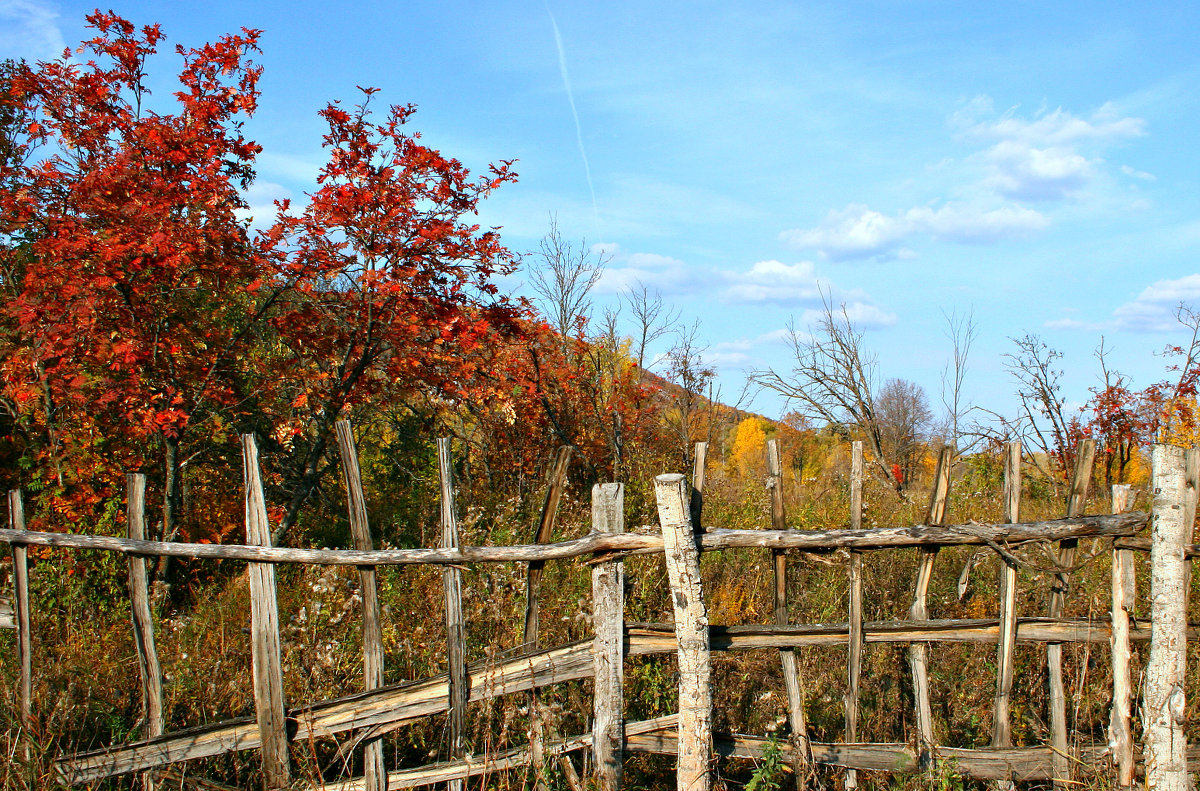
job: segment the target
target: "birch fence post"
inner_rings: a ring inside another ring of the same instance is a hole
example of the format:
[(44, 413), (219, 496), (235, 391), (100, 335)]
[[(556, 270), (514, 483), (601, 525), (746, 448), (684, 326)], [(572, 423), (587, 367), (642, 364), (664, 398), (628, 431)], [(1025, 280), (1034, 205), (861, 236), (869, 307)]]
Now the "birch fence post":
[[(352, 426), (348, 420), (338, 420), (335, 425), (354, 547), (358, 550), (372, 551), (373, 544)], [(375, 566), (360, 566), (358, 570), (362, 600), (362, 631), (364, 678), (364, 692), (381, 688), (384, 683), (384, 658), (376, 570)], [(387, 781), (382, 737), (366, 739), (363, 745), (363, 779), (365, 791), (386, 791)]]
[[(1006, 748), (1011, 746), (1011, 725), (1010, 720), (1011, 698), (1014, 670), (1014, 658), (1018, 614), (1016, 602), (1017, 566), (1007, 558), (1002, 558), (1000, 569), (1000, 632), (997, 647), (997, 686), (994, 704), (992, 748)], [(1003, 495), (1003, 521), (1010, 524), (1019, 523), (1022, 442), (1010, 441), (1005, 446)], [(1003, 780), (994, 784), (998, 791), (1011, 791), (1015, 786), (1011, 780)]]
[[(623, 696), (624, 626), (624, 561), (616, 559), (594, 565), (592, 571), (594, 641), (593, 645), (594, 693), (593, 751), (598, 789), (602, 791), (619, 791), (622, 783), (624, 738)], [(592, 489), (592, 531), (599, 533), (624, 533), (623, 499), (624, 488), (622, 483), (595, 484)]]
[[(794, 754), (793, 759), (797, 787), (803, 787), (808, 770), (810, 751), (805, 718), (803, 693), (800, 683), (797, 659), (795, 649), (785, 648), (779, 650), (788, 706), (788, 717)], [(787, 530), (786, 512), (783, 496), (783, 480), (781, 462), (776, 439), (769, 439), (767, 443), (768, 485), (770, 493), (772, 529)], [(789, 623), (787, 592), (787, 578), (788, 560), (786, 550), (772, 550), (774, 585), (774, 615), (776, 625), (785, 626)]]
[[(131, 603), (131, 614), (141, 682), (145, 738), (152, 738), (162, 735), (164, 728), (163, 698), (161, 669), (157, 655), (152, 614), (150, 604), (147, 565), (145, 557), (131, 555), (128, 560), (128, 585)], [(145, 537), (145, 474), (128, 474), (126, 478), (127, 500), (127, 538), (142, 541)], [(142, 776), (143, 787), (149, 790), (155, 785), (152, 775), (148, 772)]]
[[(21, 749), (24, 762), (28, 765), (32, 760), (32, 675), (31, 620), (29, 595), (27, 550), (25, 546), (14, 542), (12, 546), (14, 598), (13, 603), (17, 634), (17, 648), (19, 668), (18, 699), (21, 733)], [(22, 531), (26, 530), (22, 495), (19, 489), (8, 491), (9, 523), (11, 530)]]
[[(1065, 789), (1071, 781), (1071, 763), (1069, 749), (1065, 690), (1063, 674), (1061, 643), (1049, 643), (1046, 648), (1049, 683), (1049, 701), (1055, 789)], [(1087, 439), (1079, 442), (1067, 510), (1067, 517), (1081, 516), (1085, 508), (1095, 451), (1095, 440)], [(1065, 607), (1065, 598), (1071, 572), (1064, 570), (1054, 574), (1048, 611), (1049, 618), (1061, 618)], [(1079, 539), (1068, 539), (1058, 542), (1058, 565), (1066, 569), (1074, 565)]]
[[(560, 500), (573, 450), (573, 446), (560, 446), (556, 452), (549, 474), (543, 502), (533, 540), (534, 545), (548, 543), (551, 539)], [(546, 561), (531, 561), (527, 568), (527, 591), (523, 638), (523, 646), (525, 651), (536, 651), (538, 642), (540, 607), (540, 584)], [(546, 726), (537, 691), (531, 689), (528, 694), (529, 728), (529, 741), (536, 788), (542, 789), (546, 788), (544, 766), (544, 747), (546, 735)]]
[[(269, 563), (249, 563), (248, 570), (251, 604), (252, 661), (255, 705), (260, 736), (264, 784), (267, 789), (285, 788), (290, 782), (290, 769), (282, 679), (279, 627), (274, 565)], [(261, 479), (256, 441), (252, 434), (242, 435), (247, 544), (269, 547), (272, 542)]]
[[(857, 741), (858, 704), (863, 646), (862, 577), (862, 552), (851, 550), (849, 560), (848, 683), (845, 705), (845, 741), (852, 744)], [(852, 446), (850, 505), (850, 530), (861, 530), (863, 511), (863, 441), (855, 441)], [(848, 791), (857, 788), (857, 770), (848, 768), (845, 779), (845, 787)]]
[[(1113, 539), (1111, 578), (1111, 656), (1113, 680), (1113, 696), (1109, 732), (1109, 745), (1117, 772), (1117, 787), (1132, 788), (1134, 781), (1134, 748), (1130, 720), (1133, 695), (1132, 684), (1130, 635), (1131, 616), (1136, 597), (1133, 550), (1117, 548)], [(1128, 510), (1133, 486), (1124, 483), (1112, 486), (1112, 513), (1118, 514)]]
[(655, 478), (656, 499), (664, 544), (664, 554), (672, 596), (678, 660), (679, 692), (677, 791), (707, 791), (711, 788), (712, 722), (711, 660), (707, 614), (702, 593), (699, 558), (690, 518), (688, 484), (684, 475), (668, 474)]
[[(913, 683), (913, 690), (920, 747), (920, 764), (925, 765), (931, 760), (930, 750), (935, 744), (927, 666), (927, 643), (915, 642), (908, 647)], [(950, 485), (950, 470), (954, 452), (953, 447), (945, 446), (940, 452), (925, 521), (926, 525), (942, 525), (945, 521), (946, 507)], [(918, 567), (913, 599), (909, 612), (909, 619), (915, 621), (928, 621), (927, 594), (938, 547), (918, 549)]]
[[(443, 570), (443, 581), (447, 630), (448, 684), (448, 732), (450, 759), (461, 759), (465, 751), (464, 733), (466, 708), (469, 692), (465, 655), (465, 626), (462, 608), (461, 569), (448, 564)], [(444, 550), (459, 548), (459, 537), (456, 513), (450, 438), (437, 438), (437, 446), (441, 496), (440, 500), (441, 546)], [(461, 777), (448, 781), (450, 791), (461, 791), (466, 787)]]
[(1189, 788), (1186, 755), (1186, 739), (1183, 727), (1186, 716), (1185, 682), (1186, 660), (1186, 592), (1189, 586), (1188, 564), (1183, 554), (1191, 535), (1191, 526), (1185, 519), (1187, 508), (1186, 462), (1184, 449), (1157, 443), (1152, 449), (1152, 478), (1153, 496), (1151, 530), (1151, 593), (1152, 631), (1150, 653), (1145, 673), (1144, 712), (1144, 748), (1147, 788), (1157, 791), (1184, 791)]

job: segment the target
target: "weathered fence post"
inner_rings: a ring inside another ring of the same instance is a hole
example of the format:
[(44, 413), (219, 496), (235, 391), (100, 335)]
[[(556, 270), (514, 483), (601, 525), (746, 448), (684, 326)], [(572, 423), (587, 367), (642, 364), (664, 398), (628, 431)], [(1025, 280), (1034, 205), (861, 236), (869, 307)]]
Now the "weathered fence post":
[[(356, 550), (372, 551), (373, 544), (352, 426), (348, 420), (339, 420), (335, 424), (353, 542)], [(375, 566), (359, 566), (358, 570), (362, 600), (362, 629), (364, 680), (364, 692), (382, 688), (384, 681), (384, 658), (376, 573)], [(386, 791), (387, 782), (382, 738), (371, 738), (363, 743), (363, 778), (365, 791)]]
[[(1000, 569), (1000, 630), (997, 648), (997, 686), (994, 704), (992, 748), (1011, 747), (1010, 707), (1014, 668), (1014, 655), (1018, 614), (1016, 604), (1017, 566), (1007, 558), (1002, 558)], [(1003, 521), (1011, 525), (1019, 522), (1019, 509), (1021, 489), (1021, 467), (1022, 445), (1021, 441), (1011, 441), (1005, 445), (1003, 496)], [(1001, 791), (1009, 791), (1015, 787), (1010, 779), (996, 782), (995, 787)]]
[[(788, 707), (788, 717), (794, 754), (793, 760), (798, 788), (804, 785), (810, 753), (805, 717), (803, 693), (800, 683), (797, 659), (794, 648), (779, 649)], [(786, 512), (783, 496), (783, 480), (781, 462), (776, 439), (769, 439), (767, 443), (768, 483), (770, 493), (772, 529), (787, 530)], [(787, 592), (787, 578), (788, 560), (786, 550), (772, 550), (774, 581), (774, 615), (776, 625), (785, 626), (789, 623)]]
[[(1069, 750), (1066, 699), (1063, 674), (1061, 643), (1051, 643), (1046, 646), (1049, 683), (1052, 760), (1055, 788), (1065, 789), (1071, 780), (1071, 764)], [(1067, 517), (1081, 516), (1085, 508), (1096, 445), (1095, 440), (1088, 439), (1079, 442), (1067, 510)], [(1065, 570), (1055, 573), (1047, 615), (1056, 619), (1062, 617), (1065, 605), (1065, 596), (1068, 588), (1070, 571)], [(1074, 566), (1078, 539), (1069, 539), (1058, 542), (1058, 565), (1066, 570)]]
[(699, 559), (689, 512), (689, 493), (685, 475), (669, 474), (656, 477), (655, 488), (669, 582), (671, 587), (677, 645), (679, 684), (677, 791), (709, 791), (711, 784), (710, 762), (712, 754), (712, 694), (708, 619), (702, 593)]
[[(930, 750), (935, 744), (927, 666), (927, 643), (915, 642), (908, 647), (913, 683), (913, 690), (920, 747), (920, 761), (923, 766), (930, 760)], [(938, 461), (925, 522), (928, 526), (944, 524), (950, 485), (950, 475), (954, 452), (953, 447), (947, 446), (942, 448)], [(918, 567), (913, 599), (909, 612), (909, 619), (915, 621), (928, 621), (927, 594), (938, 547), (918, 549)]]
[[(560, 446), (556, 452), (549, 474), (542, 507), (533, 540), (536, 545), (550, 542), (574, 446)], [(531, 561), (527, 568), (527, 591), (523, 638), (524, 651), (536, 651), (538, 643), (540, 600), (540, 584), (545, 565), (545, 561)], [(546, 788), (544, 764), (545, 725), (536, 688), (528, 692), (529, 736), (531, 762), (537, 790)]]
[[(624, 562), (618, 559), (595, 564), (592, 571), (594, 641), (593, 646), (594, 698), (593, 751), (599, 791), (619, 791), (622, 782), (624, 737), (623, 701), (624, 620)], [(624, 487), (621, 483), (595, 484), (592, 490), (592, 531), (598, 533), (624, 533), (623, 501)]]
[[(462, 608), (461, 569), (448, 565), (443, 568), (443, 578), (447, 632), (448, 682), (448, 731), (450, 759), (460, 759), (465, 751), (464, 733), (466, 708), (469, 692), (465, 655), (465, 626)], [(458, 548), (459, 544), (450, 438), (437, 438), (437, 445), (441, 495), (440, 501), (441, 547), (448, 549)], [(462, 778), (448, 781), (450, 791), (461, 791), (465, 787)]]
[[(848, 687), (845, 703), (845, 741), (852, 744), (857, 741), (858, 704), (863, 647), (862, 574), (862, 552), (851, 551), (849, 561)], [(863, 441), (853, 441), (850, 489), (850, 530), (861, 530), (863, 511)], [(857, 770), (847, 769), (844, 786), (848, 791), (857, 788)]]
[(1151, 592), (1152, 634), (1143, 701), (1144, 747), (1147, 787), (1156, 791), (1184, 791), (1190, 787), (1187, 772), (1185, 732), (1186, 610), (1189, 570), (1183, 551), (1191, 536), (1192, 526), (1185, 519), (1191, 494), (1187, 491), (1185, 451), (1181, 448), (1157, 443), (1152, 449), (1152, 477), (1153, 497), (1151, 531)]
[[(251, 601), (252, 659), (255, 704), (260, 735), (264, 784), (267, 789), (283, 788), (290, 783), (290, 768), (284, 699), (283, 695), (279, 627), (274, 565), (269, 563), (249, 563), (248, 570)], [(267, 547), (271, 545), (271, 536), (261, 479), (256, 441), (252, 434), (242, 435), (247, 544)]]
[[(1109, 746), (1117, 773), (1117, 787), (1128, 788), (1133, 786), (1135, 766), (1130, 719), (1133, 694), (1132, 685), (1130, 636), (1131, 613), (1136, 597), (1133, 550), (1117, 548), (1113, 539), (1111, 576), (1111, 657), (1113, 680), (1113, 696), (1109, 732)], [(1112, 486), (1112, 513), (1118, 514), (1128, 510), (1133, 487), (1125, 483)]]
[(694, 448), (694, 454), (692, 484), (689, 501), (691, 522), (695, 533), (703, 533), (702, 517), (703, 511), (703, 491), (705, 486), (706, 468), (707, 442), (696, 442)]
[[(160, 736), (164, 731), (163, 695), (161, 670), (157, 654), (149, 595), (147, 565), (144, 557), (131, 556), (128, 560), (128, 582), (131, 604), (131, 613), (141, 681), (145, 738)], [(127, 492), (127, 537), (136, 540), (145, 539), (145, 474), (128, 474), (126, 478)], [(150, 790), (155, 786), (150, 772), (143, 774), (143, 786)]]
[[(11, 547), (13, 562), (13, 576), (14, 594), (13, 603), (17, 634), (17, 647), (19, 667), (18, 699), (21, 733), (21, 747), (23, 759), (27, 765), (32, 759), (32, 668), (30, 603), (29, 599), (27, 550), (25, 546), (14, 542)], [(20, 489), (8, 491), (9, 519), (10, 528), (19, 531), (26, 530), (22, 496)]]

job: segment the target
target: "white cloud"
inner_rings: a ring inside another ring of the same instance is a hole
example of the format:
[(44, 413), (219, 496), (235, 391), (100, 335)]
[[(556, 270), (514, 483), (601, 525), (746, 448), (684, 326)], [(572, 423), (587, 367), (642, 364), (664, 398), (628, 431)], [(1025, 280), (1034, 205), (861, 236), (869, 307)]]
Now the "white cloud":
[(728, 284), (723, 293), (725, 299), (735, 302), (767, 302), (779, 304), (808, 303), (821, 297), (813, 263), (805, 261), (793, 264), (788, 264), (775, 260), (758, 261), (746, 272), (724, 273)]
[(989, 185), (1005, 197), (1023, 200), (1059, 200), (1083, 188), (1094, 176), (1093, 162), (1067, 147), (1033, 148), (1022, 142), (1007, 140), (992, 147), (985, 155), (994, 170)]
[(292, 198), (294, 193), (286, 187), (274, 182), (259, 179), (252, 183), (243, 194), (248, 207), (237, 211), (237, 216), (243, 220), (252, 220), (252, 226), (256, 228), (266, 228), (276, 220), (277, 210), (273, 202)]
[(1146, 181), (1156, 181), (1157, 177), (1150, 173), (1144, 171), (1140, 171), (1128, 165), (1122, 165), (1120, 168), (1121, 172), (1130, 177)]
[[(845, 317), (858, 328), (863, 329), (880, 328), (894, 325), (897, 321), (895, 314), (889, 313), (868, 302), (862, 301), (852, 301), (844, 304)], [(808, 309), (801, 316), (798, 325), (809, 326), (817, 324), (824, 318), (824, 311), (819, 309)]]
[(965, 136), (1021, 143), (1029, 147), (1047, 147), (1065, 146), (1087, 141), (1109, 142), (1146, 135), (1144, 119), (1120, 115), (1113, 103), (1106, 103), (1092, 113), (1089, 119), (1080, 118), (1060, 108), (1050, 111), (1039, 111), (1029, 120), (1017, 117), (1015, 106), (997, 120), (980, 120), (985, 116), (994, 116), (994, 108), (990, 97), (979, 96), (951, 117), (951, 125)]
[(66, 46), (57, 22), (59, 14), (52, 5), (34, 0), (0, 0), (0, 58), (24, 58), (32, 61), (53, 59), (62, 55)]
[(701, 287), (705, 279), (700, 272), (678, 259), (653, 253), (625, 252), (618, 243), (598, 243), (591, 246), (592, 252), (605, 258), (605, 269), (596, 285), (597, 293), (621, 293), (644, 286), (667, 295), (679, 295), (694, 292)]
[(1047, 227), (1049, 220), (1037, 211), (1014, 205), (988, 209), (970, 205), (948, 204), (935, 209), (927, 206), (912, 208), (894, 215), (885, 215), (862, 204), (852, 204), (842, 211), (834, 210), (815, 228), (784, 231), (780, 236), (784, 241), (802, 248), (816, 248), (823, 257), (835, 260), (875, 257), (909, 257), (909, 252), (899, 249), (901, 242), (921, 234), (963, 243), (983, 243), (1024, 236)]
[(1175, 280), (1159, 280), (1143, 290), (1136, 299), (1117, 308), (1114, 312), (1115, 325), (1121, 329), (1140, 332), (1165, 332), (1177, 330), (1179, 325), (1175, 315), (1176, 307), (1182, 303), (1194, 306), (1200, 305), (1200, 274), (1191, 274)]

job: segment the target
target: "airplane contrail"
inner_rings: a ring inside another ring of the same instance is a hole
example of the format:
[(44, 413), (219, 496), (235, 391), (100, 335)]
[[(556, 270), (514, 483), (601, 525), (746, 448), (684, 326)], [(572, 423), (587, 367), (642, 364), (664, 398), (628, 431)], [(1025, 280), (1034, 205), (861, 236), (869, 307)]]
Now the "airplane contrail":
[(559, 61), (561, 75), (575, 124), (578, 148), (584, 165), (586, 178), (593, 206), (593, 212), (598, 226), (599, 218), (597, 201), (589, 163), (583, 140), (582, 131), (567, 67), (565, 52), (559, 28), (547, 1), (545, 6), (552, 23)]

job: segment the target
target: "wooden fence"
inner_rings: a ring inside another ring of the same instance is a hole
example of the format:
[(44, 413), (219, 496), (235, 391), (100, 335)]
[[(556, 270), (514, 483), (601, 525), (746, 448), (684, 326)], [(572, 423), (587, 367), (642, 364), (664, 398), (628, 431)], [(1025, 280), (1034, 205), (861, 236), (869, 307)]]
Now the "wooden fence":
[[(260, 750), (265, 787), (282, 788), (292, 782), (288, 743), (348, 733), (363, 755), (364, 777), (323, 785), (332, 790), (406, 788), (445, 782), (458, 789), (468, 778), (532, 765), (539, 784), (546, 762), (557, 761), (571, 787), (584, 787), (567, 753), (591, 749), (597, 787), (620, 789), (626, 753), (675, 754), (679, 789), (709, 789), (716, 755), (755, 759), (778, 747), (802, 783), (815, 765), (844, 768), (846, 788), (856, 787), (858, 770), (915, 773), (949, 760), (955, 772), (1010, 788), (1015, 781), (1048, 780), (1065, 789), (1082, 772), (1110, 765), (1121, 788), (1133, 785), (1139, 752), (1131, 726), (1130, 642), (1152, 640), (1145, 695), (1145, 770), (1165, 789), (1186, 770), (1182, 729), (1183, 648), (1192, 632), (1181, 618), (1184, 596), (1159, 595), (1186, 580), (1200, 471), (1200, 454), (1155, 446), (1153, 515), (1126, 511), (1128, 487), (1114, 487), (1113, 514), (1083, 515), (1095, 445), (1081, 446), (1065, 518), (1039, 522), (1019, 522), (1021, 445), (1006, 447), (1003, 523), (945, 524), (952, 451), (942, 452), (923, 525), (866, 529), (862, 528), (862, 443), (852, 446), (850, 529), (806, 531), (787, 529), (778, 452), (768, 443), (771, 527), (757, 530), (696, 529), (703, 514), (703, 446), (690, 485), (682, 474), (655, 479), (660, 525), (625, 530), (622, 483), (598, 485), (592, 491), (592, 530), (582, 538), (549, 543), (570, 453), (565, 447), (557, 456), (534, 542), (515, 546), (464, 546), (459, 543), (448, 442), (439, 442), (442, 540), (438, 548), (374, 550), (372, 544), (352, 433), (345, 422), (337, 427), (355, 550), (324, 550), (271, 547), (254, 439), (243, 436), (247, 542), (241, 546), (144, 541), (144, 478), (128, 477), (128, 536), (123, 538), (27, 531), (19, 491), (9, 493), (10, 528), (0, 533), (13, 555), (13, 605), (19, 663), (19, 715), (29, 726), (33, 715), (27, 546), (108, 550), (128, 555), (130, 599), (147, 721), (143, 740), (57, 758), (59, 778), (74, 785), (129, 772), (159, 773), (168, 764), (243, 750)], [(252, 609), (254, 716), (165, 733), (161, 683), (144, 566), (148, 555), (247, 561)], [(274, 565), (282, 562), (357, 566), (363, 597), (364, 692), (289, 708), (283, 695)], [(384, 685), (382, 639), (374, 570), (379, 566), (432, 564), (444, 568), (448, 673), (399, 685)], [(995, 644), (997, 669), (992, 744), (986, 749), (935, 744), (926, 645), (944, 642)], [(711, 652), (778, 650), (784, 679), (791, 738), (782, 745), (754, 736), (712, 733)], [(519, 656), (467, 667), (460, 568), (471, 563), (528, 563), (524, 642)], [(774, 574), (774, 624), (717, 627), (708, 625), (699, 554), (739, 547), (768, 549)], [(857, 736), (862, 649), (867, 642), (908, 644), (917, 732), (905, 743), (858, 743)], [(926, 602), (939, 549), (962, 545), (989, 548), (1003, 560), (998, 619), (931, 619)], [(1068, 739), (1061, 647), (1068, 643), (1111, 643), (1113, 682), (1109, 743), (1074, 747)], [(546, 561), (585, 558), (591, 567), (594, 639), (547, 648), (538, 645), (539, 582)], [(849, 607), (845, 623), (791, 624), (787, 587), (789, 552), (826, 553), (845, 549)], [(846, 645), (845, 743), (818, 743), (809, 738), (797, 648)], [(1050, 742), (1040, 746), (1012, 747), (1010, 720), (1015, 644), (1045, 644), (1050, 697)], [(527, 695), (532, 723), (527, 747), (484, 755), (464, 755), (463, 734), (468, 702), (516, 694)], [(652, 653), (677, 655), (679, 713), (646, 721), (625, 722), (623, 711), (623, 659)], [(862, 561), (866, 552), (916, 552), (917, 574), (907, 620), (864, 622)], [(1111, 617), (1102, 621), (1064, 617), (1064, 598), (1080, 538), (1109, 539), (1113, 561)], [(625, 618), (623, 557), (663, 553), (672, 593), (674, 624), (628, 623)], [(403, 724), (448, 712), (451, 761), (385, 771), (381, 738)], [(593, 731), (553, 742), (538, 723), (538, 691), (548, 686), (587, 678), (594, 679)], [(1017, 613), (1015, 546), (1050, 541), (1056, 548), (1054, 583), (1045, 613)], [(1135, 554), (1151, 552), (1154, 582), (1152, 627), (1131, 623)], [(1152, 538), (1138, 535), (1152, 521)]]

